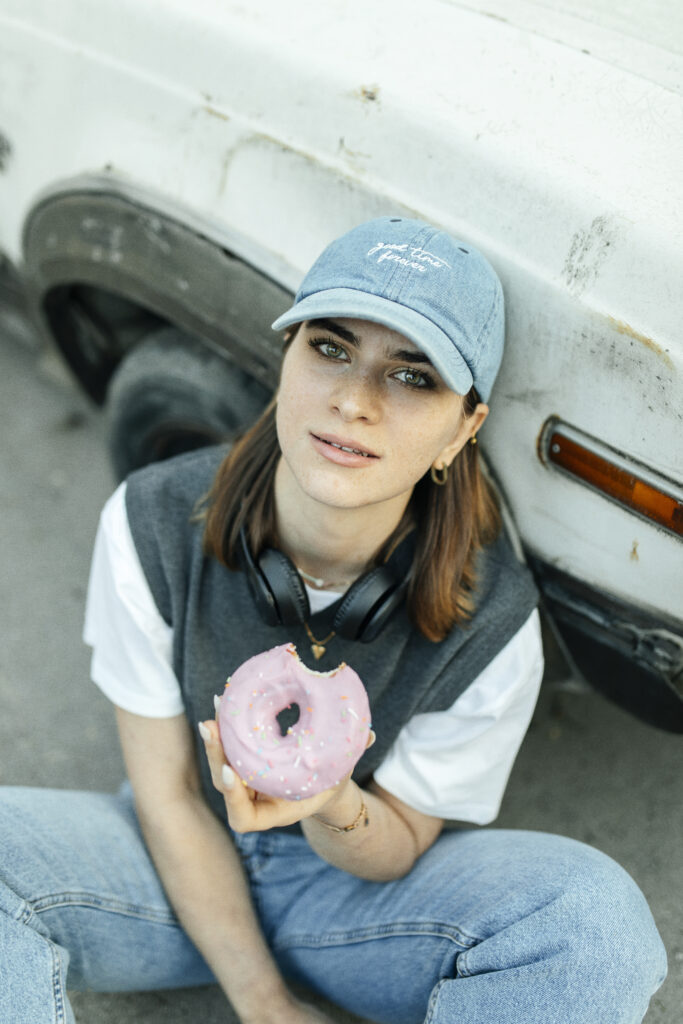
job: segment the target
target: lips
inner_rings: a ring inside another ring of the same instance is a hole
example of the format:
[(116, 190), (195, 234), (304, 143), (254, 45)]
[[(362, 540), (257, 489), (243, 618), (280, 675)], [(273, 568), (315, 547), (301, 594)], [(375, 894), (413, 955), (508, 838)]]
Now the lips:
[(360, 445), (353, 440), (338, 437), (334, 435), (318, 435), (312, 433), (312, 437), (319, 442), (331, 448), (349, 455), (360, 456), (367, 459), (374, 459), (379, 457), (376, 453)]

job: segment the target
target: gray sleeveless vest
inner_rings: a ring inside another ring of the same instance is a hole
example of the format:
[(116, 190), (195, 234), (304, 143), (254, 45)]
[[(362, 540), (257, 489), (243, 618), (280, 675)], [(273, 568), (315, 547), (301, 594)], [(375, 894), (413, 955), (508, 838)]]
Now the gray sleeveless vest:
[[(160, 614), (173, 630), (173, 667), (179, 681), (190, 724), (214, 716), (213, 695), (222, 693), (227, 677), (247, 658), (277, 645), (293, 642), (302, 661), (315, 670), (328, 671), (344, 660), (359, 674), (368, 692), (377, 741), (359, 760), (353, 776), (360, 786), (368, 783), (404, 724), (415, 714), (447, 709), (523, 625), (538, 600), (529, 570), (519, 564), (504, 536), (481, 554), (478, 570), (477, 609), (466, 627), (455, 627), (442, 643), (429, 642), (412, 625), (403, 606), (396, 611), (376, 640), (367, 644), (334, 636), (321, 660), (314, 662), (304, 626), (265, 626), (254, 605), (244, 573), (231, 571), (202, 552), (203, 523), (191, 522), (197, 501), (207, 493), (227, 447), (201, 450), (141, 469), (128, 479), (126, 494), (127, 515), (138, 556)], [(206, 798), (217, 815), (226, 821), (223, 800), (212, 786), (202, 749), (197, 757)], [(337, 603), (308, 620), (313, 636), (323, 637), (328, 634)]]

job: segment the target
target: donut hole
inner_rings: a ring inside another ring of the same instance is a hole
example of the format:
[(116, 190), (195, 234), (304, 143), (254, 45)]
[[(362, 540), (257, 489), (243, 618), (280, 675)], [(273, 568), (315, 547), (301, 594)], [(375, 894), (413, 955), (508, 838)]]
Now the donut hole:
[(286, 736), (289, 729), (293, 727), (299, 720), (300, 716), (300, 706), (296, 703), (292, 703), (283, 709), (275, 716), (281, 732), (281, 736)]

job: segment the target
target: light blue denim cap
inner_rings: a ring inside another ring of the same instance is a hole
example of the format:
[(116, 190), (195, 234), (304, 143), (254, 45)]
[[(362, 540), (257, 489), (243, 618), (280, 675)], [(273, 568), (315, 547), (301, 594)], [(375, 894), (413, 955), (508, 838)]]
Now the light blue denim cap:
[(361, 224), (331, 243), (321, 254), (303, 280), (292, 307), (271, 325), (276, 330), (317, 318), (349, 317), (378, 322), (404, 335), (429, 357), (446, 384), (458, 394), (466, 394), (474, 384), (482, 401), (487, 402), (502, 358), (504, 339), (504, 304), (501, 283), (488, 261), (469, 244), (457, 241), (443, 231), (418, 220), (395, 217), (384, 217)]

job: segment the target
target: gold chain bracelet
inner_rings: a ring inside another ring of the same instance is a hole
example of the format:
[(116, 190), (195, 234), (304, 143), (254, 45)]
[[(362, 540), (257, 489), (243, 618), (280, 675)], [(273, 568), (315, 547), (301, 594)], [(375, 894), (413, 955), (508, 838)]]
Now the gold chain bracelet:
[(315, 815), (313, 816), (317, 822), (330, 830), (339, 833), (345, 833), (353, 831), (362, 824), (366, 828), (369, 823), (369, 817), (367, 807), (361, 794), (361, 808), (357, 816), (352, 823), (344, 827), (340, 827), (327, 823), (323, 821)]

